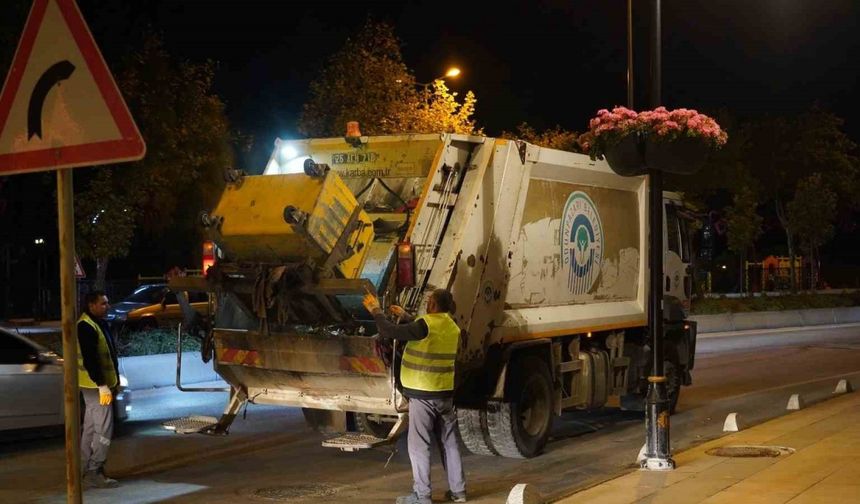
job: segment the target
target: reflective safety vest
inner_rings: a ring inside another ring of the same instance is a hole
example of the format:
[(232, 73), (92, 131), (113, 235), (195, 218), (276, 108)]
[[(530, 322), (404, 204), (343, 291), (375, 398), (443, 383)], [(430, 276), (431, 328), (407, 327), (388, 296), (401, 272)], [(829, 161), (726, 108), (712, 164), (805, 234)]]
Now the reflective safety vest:
[[(79, 320), (84, 322), (91, 326), (95, 330), (98, 337), (97, 350), (99, 360), (99, 364), (108, 387), (112, 388), (118, 386), (118, 378), (106, 337), (101, 328), (88, 314), (83, 313)], [(84, 365), (83, 356), (81, 352), (80, 341), (78, 339), (78, 377), (79, 387), (84, 388), (98, 388), (98, 386), (91, 378)]]
[(424, 320), (428, 328), (428, 335), (420, 340), (407, 342), (404, 350), (401, 367), (401, 382), (404, 387), (415, 390), (434, 392), (450, 391), (454, 389), (455, 365), (460, 333), (460, 329), (451, 317), (446, 313), (435, 313), (421, 316), (416, 320)]

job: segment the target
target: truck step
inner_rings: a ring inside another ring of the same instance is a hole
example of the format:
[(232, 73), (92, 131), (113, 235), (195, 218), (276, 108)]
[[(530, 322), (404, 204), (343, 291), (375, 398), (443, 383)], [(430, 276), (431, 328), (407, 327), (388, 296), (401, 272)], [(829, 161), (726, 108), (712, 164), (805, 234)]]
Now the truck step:
[(351, 452), (363, 449), (368, 449), (388, 443), (393, 440), (389, 438), (381, 438), (366, 434), (360, 433), (345, 433), (341, 435), (322, 442), (322, 447), (337, 448), (343, 451)]
[(218, 423), (218, 419), (210, 416), (190, 416), (168, 421), (161, 423), (164, 429), (173, 431), (179, 434), (185, 434), (198, 433), (213, 426)]

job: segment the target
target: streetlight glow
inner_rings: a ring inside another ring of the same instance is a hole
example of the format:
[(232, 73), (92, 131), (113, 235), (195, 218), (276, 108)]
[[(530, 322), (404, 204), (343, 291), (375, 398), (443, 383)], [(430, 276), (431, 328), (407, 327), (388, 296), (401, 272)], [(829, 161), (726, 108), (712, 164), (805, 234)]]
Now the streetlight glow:
[[(432, 85), (437, 81), (443, 81), (447, 78), (455, 78), (461, 74), (461, 70), (457, 67), (450, 67), (445, 74), (439, 76), (426, 83), (416, 82), (415, 84), (426, 88)], [(400, 83), (400, 80), (396, 81)]]

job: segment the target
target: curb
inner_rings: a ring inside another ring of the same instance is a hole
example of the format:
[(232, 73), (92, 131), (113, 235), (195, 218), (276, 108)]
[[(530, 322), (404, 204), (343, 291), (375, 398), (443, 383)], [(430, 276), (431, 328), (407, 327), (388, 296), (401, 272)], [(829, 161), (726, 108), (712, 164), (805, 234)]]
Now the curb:
[(749, 312), (741, 313), (727, 313), (707, 315), (693, 315), (689, 319), (697, 322), (699, 334), (708, 333), (731, 332), (748, 330), (769, 329), (830, 325), (838, 325), (860, 323), (860, 306), (856, 307), (847, 307), (782, 311)]

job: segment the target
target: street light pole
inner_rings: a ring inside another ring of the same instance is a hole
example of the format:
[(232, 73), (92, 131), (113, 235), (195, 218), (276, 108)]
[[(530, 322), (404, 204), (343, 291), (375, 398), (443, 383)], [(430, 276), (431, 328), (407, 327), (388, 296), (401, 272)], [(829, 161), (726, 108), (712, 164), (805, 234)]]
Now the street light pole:
[(634, 107), (634, 80), (633, 57), (633, 41), (632, 10), (632, 4), (633, 0), (627, 0), (627, 67), (627, 107), (632, 110)]
[(454, 67), (450, 67), (446, 73), (442, 75), (437, 77), (426, 83), (415, 82), (415, 85), (421, 86), (426, 88), (427, 87), (434, 84), (437, 81), (443, 81), (447, 78), (453, 78), (459, 76), (461, 72), (460, 68)]
[[(674, 469), (675, 464), (671, 457), (669, 441), (670, 423), (669, 402), (666, 391), (666, 379), (664, 370), (663, 331), (663, 186), (662, 172), (649, 166), (649, 217), (650, 225), (649, 254), (650, 283), (649, 296), (649, 329), (653, 362), (646, 401), (646, 446), (645, 459), (642, 463), (643, 469), (663, 471)], [(661, 106), (661, 0), (651, 0), (650, 67), (651, 78), (650, 95), (650, 105), (654, 108)]]

